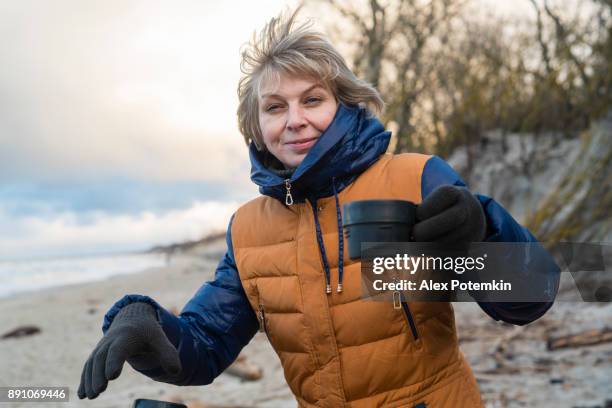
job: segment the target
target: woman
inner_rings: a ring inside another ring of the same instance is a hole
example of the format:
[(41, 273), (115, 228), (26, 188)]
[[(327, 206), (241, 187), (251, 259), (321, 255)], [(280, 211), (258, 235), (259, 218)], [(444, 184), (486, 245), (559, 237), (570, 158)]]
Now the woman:
[[(150, 378), (179, 385), (209, 384), (230, 364), (259, 329), (265, 332), (282, 362), (287, 381), (300, 406), (343, 407), (403, 406), (416, 407), (482, 407), (476, 380), (458, 348), (452, 308), (448, 302), (412, 302), (397, 310), (391, 303), (361, 300), (360, 263), (347, 258), (340, 215), (343, 202), (372, 198), (401, 199), (420, 203), (413, 235), (416, 241), (456, 242), (536, 240), (491, 198), (471, 195), (458, 175), (440, 158), (418, 154), (386, 155), (390, 135), (372, 113), (380, 112), (384, 104), (376, 89), (356, 78), (326, 37), (312, 30), (308, 24), (295, 27), (295, 13), (286, 20), (273, 19), (243, 54), (243, 75), (239, 85), (239, 127), (249, 147), (253, 181), (260, 187), (261, 196), (243, 205), (233, 216), (227, 231), (227, 252), (216, 270), (215, 280), (204, 284), (176, 318), (148, 296), (128, 295), (118, 301), (104, 317), (104, 336), (84, 366), (78, 397), (96, 398), (119, 373), (125, 361)], [(544, 314), (552, 303), (481, 303), (483, 310), (495, 319), (521, 325), (532, 321)], [(556, 275), (551, 273), (550, 284), (556, 287)]]

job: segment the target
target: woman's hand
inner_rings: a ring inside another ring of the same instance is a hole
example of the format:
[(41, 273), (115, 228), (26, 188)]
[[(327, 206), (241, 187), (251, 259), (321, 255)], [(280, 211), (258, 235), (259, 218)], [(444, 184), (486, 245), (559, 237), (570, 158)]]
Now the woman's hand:
[(456, 243), (477, 242), (481, 241), (485, 238), (486, 230), (486, 219), (480, 203), (466, 188), (449, 185), (443, 185), (434, 190), (417, 208), (417, 222), (413, 229), (413, 237), (416, 242)]
[(109, 381), (118, 377), (121, 373), (124, 362), (128, 361), (135, 369), (141, 370), (152, 369), (161, 367), (169, 376), (178, 375), (182, 370), (178, 352), (165, 335), (158, 321), (154, 307), (144, 302), (136, 302), (122, 308), (113, 321), (109, 329), (92, 352), (84, 366), (78, 391), (78, 397), (93, 399), (105, 390)]

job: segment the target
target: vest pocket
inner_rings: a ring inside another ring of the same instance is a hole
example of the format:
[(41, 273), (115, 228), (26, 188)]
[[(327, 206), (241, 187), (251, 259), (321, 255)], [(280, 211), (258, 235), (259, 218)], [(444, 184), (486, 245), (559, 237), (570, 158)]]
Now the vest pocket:
[(415, 341), (419, 340), (419, 335), (413, 315), (407, 302), (406, 302), (402, 293), (398, 291), (393, 293), (393, 303), (394, 309), (402, 309), (405, 318), (410, 328), (412, 334)]

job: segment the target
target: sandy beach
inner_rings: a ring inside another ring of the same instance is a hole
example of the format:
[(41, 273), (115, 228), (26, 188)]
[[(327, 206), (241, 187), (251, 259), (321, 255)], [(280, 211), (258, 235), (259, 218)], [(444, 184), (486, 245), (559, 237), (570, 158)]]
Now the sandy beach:
[[(70, 403), (44, 403), (45, 407), (127, 408), (137, 398), (207, 402), (206, 407), (268, 406), (283, 407), (295, 405), (293, 396), (285, 384), (279, 360), (264, 335), (258, 333), (243, 351), (249, 362), (260, 366), (263, 370), (262, 380), (249, 382), (224, 373), (207, 387), (179, 387), (154, 381), (138, 373), (126, 364), (119, 378), (109, 383), (107, 390), (94, 400), (79, 400), (76, 394), (83, 365), (102, 335), (101, 327), (104, 314), (123, 294), (136, 293), (149, 295), (169, 310), (180, 310), (202, 284), (213, 277), (218, 256), (222, 249), (215, 246), (172, 257), (168, 267), (151, 269), (140, 273), (117, 276), (98, 282), (54, 288), (38, 292), (22, 294), (0, 300), (0, 333), (19, 326), (32, 325), (40, 327), (41, 333), (26, 337), (0, 340), (0, 386), (38, 385), (43, 386), (68, 386), (70, 390)], [(1, 407), (40, 407), (39, 403), (0, 403)]]
[[(0, 334), (22, 325), (37, 325), (42, 332), (30, 336), (0, 340), (0, 386), (68, 386), (70, 390), (70, 403), (45, 403), (45, 407), (83, 407), (128, 408), (136, 398), (186, 401), (192, 407), (296, 407), (294, 399), (285, 383), (278, 358), (263, 335), (258, 334), (242, 352), (247, 361), (262, 368), (264, 376), (258, 381), (249, 381), (224, 373), (209, 386), (181, 387), (155, 382), (139, 374), (126, 364), (120, 377), (110, 383), (106, 391), (94, 400), (79, 400), (76, 394), (83, 365), (89, 354), (101, 337), (102, 317), (113, 303), (127, 293), (137, 293), (151, 296), (168, 309), (178, 311), (203, 283), (213, 277), (218, 258), (224, 249), (222, 242), (172, 257), (166, 267), (156, 268), (135, 274), (116, 276), (103, 281), (55, 288), (0, 299)], [(608, 407), (612, 399), (612, 343), (548, 351), (545, 341), (552, 336), (575, 333), (611, 325), (612, 304), (558, 302), (543, 318), (526, 327), (517, 327), (493, 321), (474, 304), (455, 304), (456, 317), (462, 349), (472, 366), (480, 385), (482, 394), (488, 407)], [(0, 403), (0, 407), (39, 407), (39, 403)]]

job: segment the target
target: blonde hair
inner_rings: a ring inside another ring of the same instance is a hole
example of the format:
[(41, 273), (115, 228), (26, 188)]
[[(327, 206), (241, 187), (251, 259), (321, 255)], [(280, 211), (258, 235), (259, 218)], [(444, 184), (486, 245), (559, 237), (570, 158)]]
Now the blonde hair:
[(239, 106), (237, 112), (239, 129), (248, 145), (252, 141), (259, 151), (265, 148), (260, 128), (258, 111), (259, 107), (258, 99), (262, 83), (269, 80), (278, 80), (281, 74), (300, 75), (321, 81), (335, 96), (339, 101), (347, 105), (359, 105), (367, 107), (370, 111), (379, 114), (384, 107), (384, 103), (378, 91), (370, 84), (357, 78), (347, 65), (344, 59), (329, 41), (325, 35), (312, 29), (312, 22), (308, 20), (295, 28), (296, 18), (300, 8), (298, 8), (287, 17), (281, 15), (270, 20), (258, 35), (254, 33), (252, 39), (241, 52), (241, 67), (242, 76), (238, 85)]

